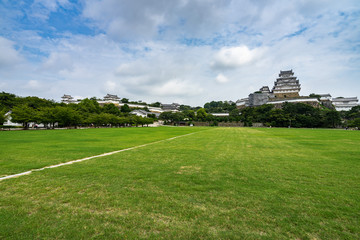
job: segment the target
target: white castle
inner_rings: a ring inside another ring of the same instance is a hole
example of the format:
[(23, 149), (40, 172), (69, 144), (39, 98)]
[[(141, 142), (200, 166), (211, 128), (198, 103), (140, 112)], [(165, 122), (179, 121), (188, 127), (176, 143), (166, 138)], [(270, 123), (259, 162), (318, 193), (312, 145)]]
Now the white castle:
[(303, 103), (318, 107), (322, 104), (328, 107), (334, 107), (338, 111), (346, 111), (350, 110), (353, 106), (358, 106), (358, 101), (357, 97), (344, 97), (332, 98), (330, 94), (315, 94), (309, 97), (304, 96), (300, 96), (301, 86), (298, 79), (294, 76), (294, 72), (291, 70), (284, 71), (280, 71), (279, 77), (277, 78), (271, 92), (268, 86), (263, 86), (259, 91), (249, 94), (248, 98), (239, 99), (236, 103), (238, 108), (250, 107), (255, 106), (259, 106), (265, 104), (272, 104), (279, 108), (280, 108), (284, 102), (297, 103)]

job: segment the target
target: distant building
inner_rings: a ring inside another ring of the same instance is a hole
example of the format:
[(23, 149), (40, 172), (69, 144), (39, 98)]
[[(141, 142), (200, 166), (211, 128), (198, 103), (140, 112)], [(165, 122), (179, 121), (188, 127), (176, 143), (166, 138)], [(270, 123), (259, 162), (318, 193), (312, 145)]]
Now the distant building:
[(242, 108), (246, 107), (250, 105), (249, 102), (249, 98), (243, 98), (238, 100), (237, 99), (236, 104), (237, 108)]
[(358, 102), (358, 98), (356, 97), (337, 97), (339, 98), (334, 98), (332, 99), (332, 103), (337, 111), (349, 111), (351, 108), (359, 105)]
[(208, 113), (210, 114), (217, 117), (228, 117), (229, 115), (229, 113)]
[[(6, 120), (3, 125), (5, 126), (18, 127), (23, 127), (24, 125), (20, 123), (12, 122), (12, 118), (11, 115), (12, 111), (10, 111), (5, 114)], [(29, 122), (28, 125), (29, 128), (33, 128), (37, 127), (42, 128), (47, 127), (42, 123), (39, 124), (35, 122)], [(57, 126), (57, 123), (54, 125)], [(48, 125), (50, 125), (49, 123)]]
[(148, 117), (150, 114), (153, 115), (158, 118), (160, 115), (160, 113), (150, 112), (144, 111), (146, 110), (137, 109), (130, 112), (130, 114), (131, 114), (142, 117)]
[(102, 99), (105, 101), (109, 101), (120, 102), (120, 98), (116, 95), (108, 94)]
[(259, 106), (265, 104), (269, 101), (271, 93), (267, 92), (263, 92), (259, 91), (260, 92), (254, 92), (256, 93), (249, 94), (248, 100), (248, 104), (251, 106)]
[(175, 112), (179, 111), (180, 107), (180, 104), (176, 103), (171, 103), (173, 104), (161, 104), (161, 107), (163, 111), (168, 111)]
[(147, 111), (138, 109), (136, 110), (134, 110), (129, 113), (131, 114), (142, 117), (147, 117), (147, 116), (149, 113)]
[(2, 124), (5, 126), (16, 126), (20, 127), (24, 125), (21, 125), (23, 124), (17, 123), (12, 122), (11, 111), (10, 111), (6, 113), (5, 116), (6, 121)]
[(152, 113), (160, 114), (161, 113), (165, 111), (161, 108), (148, 106), (149, 111)]
[(314, 94), (320, 96), (320, 100), (323, 101), (327, 101), (325, 100), (331, 101), (332, 100), (332, 96), (329, 94)]
[(299, 93), (301, 89), (300, 86), (299, 81), (296, 76), (295, 78), (292, 70), (287, 70), (289, 71), (280, 71), (279, 78), (274, 82), (274, 86), (272, 90), (273, 95), (274, 94), (275, 98), (295, 98), (300, 96)]
[(104, 99), (102, 100), (97, 100), (97, 101), (101, 107), (102, 106), (103, 106), (107, 104), (113, 104), (117, 107), (120, 108), (122, 106), (121, 103), (120, 98), (116, 95), (108, 94), (102, 98)]
[(264, 86), (259, 90), (263, 93), (270, 93), (270, 90), (268, 86)]
[(300, 98), (286, 99), (280, 99), (274, 100), (267, 102), (267, 104), (271, 104), (275, 106), (275, 108), (282, 108), (282, 106), (285, 102), (290, 103), (301, 103), (309, 105), (316, 108), (319, 108), (321, 104), (321, 101), (320, 101), (316, 98), (302, 97), (298, 97)]
[(236, 104), (239, 109), (250, 106), (253, 107), (260, 106), (264, 104), (271, 104), (278, 108), (282, 107), (283, 103), (287, 102), (292, 103), (302, 103), (310, 105), (314, 107), (318, 107), (323, 106), (330, 108), (334, 108), (339, 111), (348, 111), (353, 107), (358, 105), (358, 101), (357, 97), (343, 98), (334, 98), (329, 94), (311, 94), (310, 97), (304, 96), (300, 96), (299, 92), (301, 89), (299, 81), (294, 75), (294, 71), (290, 70), (280, 71), (279, 76), (274, 83), (274, 86), (271, 92), (268, 86), (263, 86), (260, 90), (253, 93), (249, 94), (248, 98), (244, 98), (237, 101)]
[(61, 102), (66, 104), (73, 103), (78, 103), (78, 101), (74, 99), (71, 95), (67, 95), (65, 94), (60, 98), (62, 98)]

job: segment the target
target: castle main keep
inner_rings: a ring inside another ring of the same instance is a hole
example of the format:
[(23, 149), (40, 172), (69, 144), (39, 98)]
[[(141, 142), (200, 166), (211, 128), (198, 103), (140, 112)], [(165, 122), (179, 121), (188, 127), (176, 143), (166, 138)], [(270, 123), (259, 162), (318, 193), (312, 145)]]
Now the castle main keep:
[(238, 108), (243, 108), (248, 106), (253, 107), (260, 106), (264, 104), (273, 104), (277, 108), (282, 108), (283, 103), (287, 102), (294, 103), (304, 103), (310, 105), (314, 107), (319, 107), (321, 105), (338, 110), (350, 110), (354, 106), (358, 105), (358, 100), (356, 97), (352, 98), (332, 98), (330, 94), (313, 94), (309, 96), (300, 96), (299, 91), (300, 93), (301, 87), (299, 81), (292, 70), (287, 70), (285, 71), (280, 71), (279, 76), (274, 83), (272, 90), (267, 86), (263, 86), (260, 90), (253, 93), (249, 94), (248, 98), (239, 99), (236, 103)]
[(274, 82), (274, 86), (272, 90), (272, 94), (273, 93), (275, 98), (295, 98), (300, 96), (299, 93), (301, 88), (300, 87), (299, 81), (296, 76), (295, 78), (292, 70), (288, 70), (290, 71), (280, 71), (279, 78)]

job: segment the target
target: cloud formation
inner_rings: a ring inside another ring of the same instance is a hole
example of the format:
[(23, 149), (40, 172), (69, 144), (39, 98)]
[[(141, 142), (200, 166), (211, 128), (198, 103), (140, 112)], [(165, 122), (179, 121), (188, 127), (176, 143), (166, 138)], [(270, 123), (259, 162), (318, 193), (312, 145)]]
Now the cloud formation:
[(359, 46), (360, 2), (355, 0), (333, 1), (275, 1), (185, 0), (164, 1), (152, 0), (90, 0), (79, 3), (66, 0), (37, 0), (33, 1), (0, 1), (0, 90), (22, 95), (32, 95), (59, 100), (64, 93), (82, 97), (103, 96), (109, 93), (136, 100), (171, 102), (176, 102), (200, 106), (211, 100), (236, 100), (243, 97), (265, 85), (271, 86), (280, 70), (293, 69), (302, 84), (301, 94), (320, 93), (330, 93), (334, 96), (356, 96), (360, 91), (360, 50)]
[(227, 77), (222, 74), (218, 74), (216, 78), (214, 79), (219, 83), (227, 83), (229, 81)]
[(3, 69), (12, 68), (23, 60), (21, 56), (18, 52), (14, 47), (15, 43), (5, 38), (0, 36), (0, 70)]
[(261, 50), (259, 49), (255, 49), (251, 50), (246, 46), (237, 46), (235, 47), (225, 47), (221, 49), (220, 50), (214, 57), (215, 61), (212, 63), (212, 67), (216, 69), (231, 69), (240, 67), (251, 63), (258, 58), (261, 57)]
[(95, 25), (107, 33), (112, 38), (116, 40), (147, 40), (156, 37), (164, 37), (165, 39), (175, 37), (179, 37), (180, 34), (186, 37), (200, 37), (209, 34), (213, 34), (214, 28), (220, 29), (224, 22), (226, 15), (226, 7), (232, 2), (228, 0), (208, 0), (210, 1), (194, 0), (190, 1), (186, 0), (162, 1), (156, 0), (142, 0), (138, 1), (120, 0), (104, 0), (102, 1), (90, 0), (85, 2), (85, 7), (83, 12), (83, 16), (92, 20)]

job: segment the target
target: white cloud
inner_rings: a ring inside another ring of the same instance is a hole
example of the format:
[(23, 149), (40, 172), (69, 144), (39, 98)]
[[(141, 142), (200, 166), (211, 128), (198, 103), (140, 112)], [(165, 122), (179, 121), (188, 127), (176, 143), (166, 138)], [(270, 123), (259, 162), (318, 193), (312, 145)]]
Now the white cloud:
[(220, 50), (215, 56), (214, 59), (215, 59), (211, 66), (216, 69), (231, 69), (240, 67), (253, 62), (256, 58), (260, 57), (262, 51), (259, 49), (255, 49), (251, 50), (246, 46), (239, 46), (237, 47), (225, 47), (221, 49)]
[(104, 89), (105, 91), (110, 93), (117, 92), (117, 84), (113, 81), (106, 81), (104, 85)]
[(23, 60), (21, 56), (14, 48), (15, 43), (5, 38), (0, 36), (0, 70), (6, 68), (14, 68), (15, 66), (16, 65), (22, 62), (22, 60)]
[(207, 1), (197, 0), (188, 1), (178, 0), (169, 1), (147, 0), (131, 1), (133, 0), (104, 0), (102, 1), (90, 0), (85, 2), (85, 8), (82, 16), (93, 20), (95, 25), (104, 30), (114, 39), (119, 40), (127, 40), (136, 38), (141, 40), (159, 36), (174, 38), (180, 33), (187, 37), (200, 37), (206, 35), (212, 35), (215, 28), (220, 30), (226, 23), (226, 7), (232, 2), (228, 0), (211, 0)]
[(229, 81), (227, 77), (222, 74), (218, 74), (216, 78), (215, 77), (216, 82), (221, 83), (227, 83)]
[(170, 79), (170, 80), (166, 82), (162, 85), (158, 87), (153, 87), (152, 90), (154, 94), (154, 95), (162, 97), (176, 97), (180, 96), (182, 97), (187, 96), (191, 96), (195, 94), (200, 94), (203, 90), (197, 86), (196, 85), (189, 82), (178, 79)]
[(34, 80), (30, 80), (25, 87), (26, 88), (33, 90), (38, 90), (41, 86), (39, 82), (40, 81)]
[[(116, 94), (122, 97), (147, 101), (177, 102), (193, 105), (203, 105), (206, 101), (217, 100), (235, 100), (243, 97), (265, 85), (271, 87), (280, 70), (293, 69), (300, 80), (303, 95), (313, 92), (328, 92), (334, 95), (356, 95), (360, 92), (359, 77), (360, 54), (357, 44), (360, 38), (358, 28), (360, 21), (358, 16), (359, 6), (358, 1), (310, 1), (304, 0), (295, 2), (283, 1), (222, 1), (182, 0), (168, 1), (146, 0), (133, 1), (123, 0), (89, 0), (83, 2), (84, 10), (78, 20), (95, 32), (91, 36), (73, 33), (60, 34), (55, 37), (47, 36), (43, 29), (27, 30), (18, 29), (21, 24), (12, 25), (18, 16), (26, 11), (9, 12), (0, 9), (0, 22), (12, 32), (0, 32), (4, 37), (0, 37), (0, 85), (3, 90), (25, 95), (38, 95), (42, 97), (59, 99), (64, 93), (89, 97), (95, 96), (101, 97), (108, 93)], [(48, 15), (59, 10), (59, 5), (68, 9), (74, 4), (67, 1), (36, 1), (37, 8), (32, 9), (43, 17), (45, 29), (50, 29)], [(231, 84), (218, 84), (231, 81)]]
[(46, 59), (41, 68), (41, 70), (45, 71), (49, 71), (60, 72), (69, 71), (73, 70), (73, 56), (67, 53), (57, 52), (52, 52), (48, 58)]
[(4, 89), (5, 88), (6, 88), (7, 83), (3, 82), (0, 82), (0, 88)]

